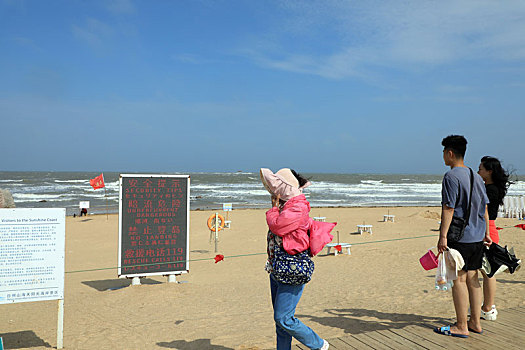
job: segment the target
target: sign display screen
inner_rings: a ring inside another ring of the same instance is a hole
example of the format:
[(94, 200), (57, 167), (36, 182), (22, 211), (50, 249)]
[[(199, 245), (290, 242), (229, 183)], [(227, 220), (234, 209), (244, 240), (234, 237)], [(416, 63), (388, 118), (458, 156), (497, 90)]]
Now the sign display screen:
[(189, 268), (189, 199), (190, 179), (188, 175), (152, 175), (138, 174), (126, 175), (122, 174), (120, 178), (119, 229), (119, 277), (129, 277), (153, 275), (166, 275), (187, 272)]

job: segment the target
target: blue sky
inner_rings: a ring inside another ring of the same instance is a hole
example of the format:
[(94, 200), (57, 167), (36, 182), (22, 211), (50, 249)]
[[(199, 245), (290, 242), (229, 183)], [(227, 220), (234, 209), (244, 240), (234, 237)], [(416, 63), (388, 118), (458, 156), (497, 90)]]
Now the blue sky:
[(234, 0), (202, 1), (60, 1), (0, 0), (0, 72), (1, 170), (128, 171), (160, 172), (193, 171), (255, 171), (262, 166), (276, 169), (286, 166), (305, 172), (386, 173), (443, 173), (446, 169), (442, 160), (441, 139), (450, 134), (463, 134), (468, 138), (467, 163), (476, 168), (482, 155), (494, 155), (518, 173), (525, 174), (525, 2), (511, 1), (238, 1)]

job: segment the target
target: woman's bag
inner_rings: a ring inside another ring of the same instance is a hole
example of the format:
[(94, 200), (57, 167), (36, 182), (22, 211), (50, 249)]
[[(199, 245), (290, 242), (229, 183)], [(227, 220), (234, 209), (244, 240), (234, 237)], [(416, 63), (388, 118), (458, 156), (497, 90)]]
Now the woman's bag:
[(304, 251), (293, 255), (288, 254), (280, 245), (276, 244), (274, 248), (274, 255), (272, 263), (272, 273), (276, 279), (278, 281), (285, 284), (296, 285), (306, 284), (310, 281), (315, 267), (314, 263), (310, 257), (308, 251)]
[(453, 216), (447, 234), (447, 241), (450, 243), (458, 242), (463, 237), (464, 231), (469, 222), (471, 207), (472, 192), (474, 184), (474, 176), (473, 172), (471, 168), (469, 168), (470, 172), (470, 192), (467, 211), (464, 215), (464, 217)]
[(512, 274), (520, 268), (521, 264), (521, 260), (516, 257), (514, 253), (514, 248), (508, 249), (507, 250), (507, 246), (503, 247), (493, 242), (488, 248), (484, 249), (484, 253), (482, 269), (483, 269), (489, 278), (501, 272), (506, 271)]

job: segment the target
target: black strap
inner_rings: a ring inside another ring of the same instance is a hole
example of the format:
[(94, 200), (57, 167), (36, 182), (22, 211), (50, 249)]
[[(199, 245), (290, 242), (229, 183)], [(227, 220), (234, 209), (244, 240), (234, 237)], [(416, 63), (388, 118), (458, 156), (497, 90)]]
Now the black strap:
[(474, 176), (473, 172), (471, 168), (469, 168), (470, 174), (470, 193), (469, 197), (468, 206), (466, 214), (466, 219), (465, 217), (466, 223), (466, 227), (469, 223), (469, 221), (471, 209), (471, 204), (474, 181)]

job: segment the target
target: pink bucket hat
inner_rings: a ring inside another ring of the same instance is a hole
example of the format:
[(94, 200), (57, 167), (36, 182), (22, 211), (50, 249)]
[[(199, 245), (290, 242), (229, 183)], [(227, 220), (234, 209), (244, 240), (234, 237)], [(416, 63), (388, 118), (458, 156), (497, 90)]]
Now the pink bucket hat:
[(275, 175), (270, 169), (264, 168), (260, 168), (260, 176), (263, 184), (270, 194), (277, 196), (278, 194), (282, 200), (287, 201), (292, 198), (301, 194), (303, 189), (309, 186), (312, 183), (308, 182), (300, 188), (299, 182), (290, 169), (286, 168), (280, 169)]

